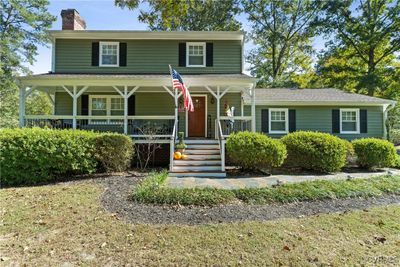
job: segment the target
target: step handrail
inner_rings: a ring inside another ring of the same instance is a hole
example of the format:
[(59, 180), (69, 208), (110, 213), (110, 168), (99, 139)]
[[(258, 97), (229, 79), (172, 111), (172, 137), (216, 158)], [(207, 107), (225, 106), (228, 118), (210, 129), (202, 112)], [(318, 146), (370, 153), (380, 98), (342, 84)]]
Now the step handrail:
[(225, 170), (225, 143), (224, 136), (222, 131), (222, 127), (220, 121), (221, 120), (216, 120), (217, 132), (217, 136), (219, 144), (221, 157), (221, 171), (224, 172)]

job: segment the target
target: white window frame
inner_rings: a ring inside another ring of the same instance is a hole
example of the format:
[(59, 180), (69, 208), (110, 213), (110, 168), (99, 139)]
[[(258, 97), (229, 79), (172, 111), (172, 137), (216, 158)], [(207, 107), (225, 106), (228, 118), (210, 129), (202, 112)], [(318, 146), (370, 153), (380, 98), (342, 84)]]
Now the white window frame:
[[(343, 134), (360, 134), (360, 118), (359, 109), (352, 109), (347, 108), (343, 109), (340, 109), (340, 133)], [(343, 131), (342, 126), (342, 112), (356, 112), (356, 131)]]
[[(186, 45), (186, 66), (189, 67), (205, 67), (206, 65), (206, 43), (204, 42), (187, 42)], [(189, 62), (189, 47), (191, 46), (202, 46), (203, 48), (203, 64), (201, 65), (190, 65)]]
[[(289, 123), (288, 118), (288, 108), (270, 108), (269, 111), (269, 120), (268, 118), (269, 126), (269, 133), (274, 134), (287, 134), (288, 132), (288, 127)], [(276, 112), (274, 111), (278, 111), (280, 112), (284, 111), (285, 113), (285, 130), (283, 131), (276, 131), (272, 130), (271, 126), (272, 120), (272, 112)]]
[[(120, 47), (120, 43), (118, 42), (99, 42), (99, 66), (102, 67), (119, 67), (119, 63)], [(115, 64), (103, 64), (102, 61), (102, 46), (105, 45), (117, 45), (117, 63)]]
[[(103, 116), (112, 116), (111, 113), (111, 99), (114, 98), (119, 98), (123, 99), (122, 96), (116, 95), (89, 95), (89, 116), (92, 117), (92, 116), (95, 118), (91, 118), (89, 121), (90, 124), (105, 124), (102, 122), (97, 122), (90, 120), (92, 119), (96, 120), (96, 115), (92, 115), (92, 99), (95, 98), (106, 98), (106, 115)], [(110, 119), (106, 119), (106, 123), (109, 124), (120, 124), (117, 122), (111, 122), (111, 120)], [(119, 115), (122, 116), (124, 115)]]

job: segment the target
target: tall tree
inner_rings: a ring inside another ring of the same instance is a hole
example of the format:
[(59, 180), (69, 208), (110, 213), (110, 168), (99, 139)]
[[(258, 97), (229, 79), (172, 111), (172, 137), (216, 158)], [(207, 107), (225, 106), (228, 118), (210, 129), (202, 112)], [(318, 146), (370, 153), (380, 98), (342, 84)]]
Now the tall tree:
[(260, 79), (260, 86), (293, 86), (293, 76), (306, 73), (309, 69), (313, 52), (311, 40), (314, 34), (314, 27), (313, 22), (317, 18), (320, 4), (312, 0), (248, 0), (243, 3), (244, 10), (248, 16), (248, 20), (251, 24), (251, 37), (256, 47), (249, 52), (248, 59), (251, 65), (251, 72)]
[(1, 104), (0, 109), (1, 114), (0, 127), (14, 126), (16, 121), (18, 110), (18, 104), (17, 87), (15, 83), (15, 76), (20, 74), (29, 72), (26, 64), (32, 64), (37, 53), (37, 46), (46, 44), (48, 40), (46, 31), (50, 28), (52, 23), (57, 19), (49, 13), (47, 9), (49, 2), (46, 0), (0, 0), (0, 100)]
[(363, 79), (359, 80), (357, 87), (367, 89), (369, 95), (374, 95), (382, 81), (382, 76), (379, 75), (379, 70), (384, 63), (393, 56), (394, 53), (400, 51), (400, 5), (398, 0), (345, 0), (341, 1), (333, 0), (321, 1), (324, 3), (323, 12), (320, 21), (323, 30), (327, 35), (335, 34), (335, 38), (331, 40), (331, 45), (337, 48), (354, 50), (354, 56), (367, 66), (366, 70), (363, 74)]
[(185, 31), (189, 30), (194, 31), (234, 31), (240, 29), (240, 24), (235, 17), (240, 11), (239, 0), (225, 0), (221, 1), (209, 0), (128, 0), (115, 0), (115, 4), (123, 8), (136, 9), (141, 2), (149, 6), (149, 10), (140, 10), (139, 21), (147, 23), (150, 30)]

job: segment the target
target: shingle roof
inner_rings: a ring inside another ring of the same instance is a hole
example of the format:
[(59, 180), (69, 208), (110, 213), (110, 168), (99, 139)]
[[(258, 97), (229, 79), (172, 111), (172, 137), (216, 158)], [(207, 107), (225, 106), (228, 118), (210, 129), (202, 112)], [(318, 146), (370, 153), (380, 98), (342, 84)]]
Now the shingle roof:
[[(287, 102), (295, 104), (298, 103), (306, 103), (311, 105), (326, 104), (332, 104), (332, 102), (347, 103), (388, 104), (396, 103), (395, 101), (348, 92), (341, 90), (332, 88), (316, 89), (303, 89), (281, 88), (271, 88), (267, 89), (263, 88), (256, 88), (255, 100), (257, 105), (283, 102)], [(245, 104), (250, 104), (251, 100), (248, 95), (244, 95)]]

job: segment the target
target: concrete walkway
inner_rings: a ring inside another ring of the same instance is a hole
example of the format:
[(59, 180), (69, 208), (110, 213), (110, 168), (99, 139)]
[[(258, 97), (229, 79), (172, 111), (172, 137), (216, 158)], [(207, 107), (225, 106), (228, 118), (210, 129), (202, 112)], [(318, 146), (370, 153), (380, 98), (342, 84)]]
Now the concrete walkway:
[(343, 172), (325, 175), (309, 175), (305, 174), (287, 175), (276, 175), (261, 177), (248, 177), (244, 176), (221, 178), (210, 178), (188, 177), (167, 177), (166, 186), (178, 188), (210, 187), (227, 189), (250, 188), (264, 187), (276, 185), (279, 181), (285, 183), (292, 183), (317, 180), (342, 180), (350, 178), (368, 178), (388, 174), (393, 174), (400, 175), (400, 170), (394, 169), (386, 169), (380, 172), (350, 172), (352, 173)]

